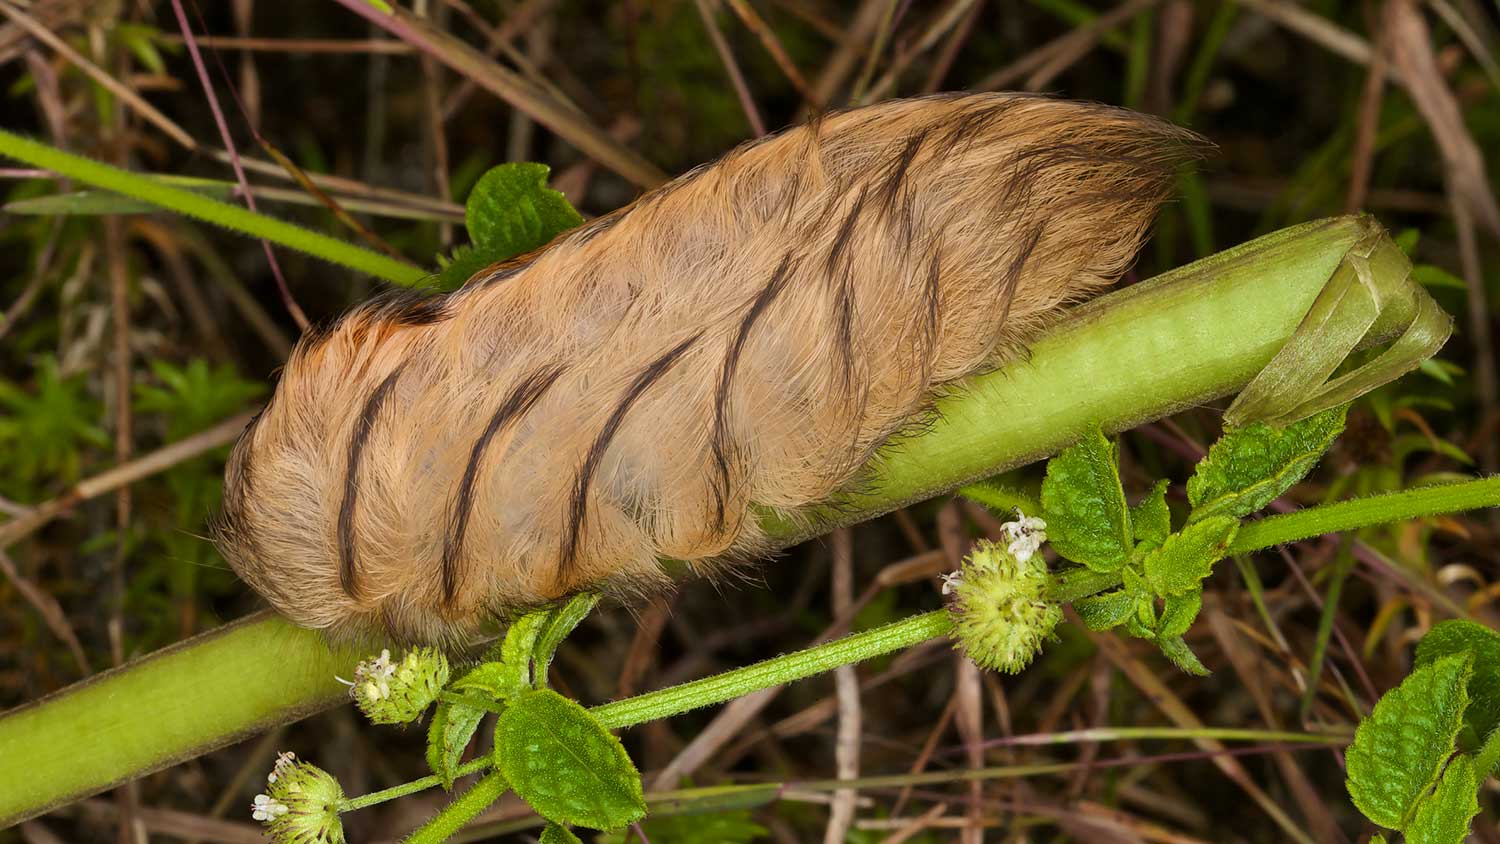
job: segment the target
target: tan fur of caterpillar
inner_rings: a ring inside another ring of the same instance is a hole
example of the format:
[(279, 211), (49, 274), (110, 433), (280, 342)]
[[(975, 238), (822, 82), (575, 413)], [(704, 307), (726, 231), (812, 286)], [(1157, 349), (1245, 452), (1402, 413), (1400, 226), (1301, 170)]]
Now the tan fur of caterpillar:
[(853, 481), (876, 446), (921, 417), (937, 388), (1001, 361), (1067, 305), (1108, 285), (1129, 266), (1181, 163), (1202, 147), (1193, 134), (1130, 111), (1031, 96), (983, 94), (900, 100), (838, 113), (747, 145), (518, 261), (490, 268), (449, 296), (395, 296), (362, 306), (298, 343), (270, 405), (239, 441), (230, 460), (219, 543), (235, 571), (294, 623), (344, 634), (382, 630), (399, 639), (461, 645), (491, 615), (604, 584), (654, 590), (662, 556), (700, 567), (753, 554), (764, 545), (750, 506), (788, 510), (824, 500)]

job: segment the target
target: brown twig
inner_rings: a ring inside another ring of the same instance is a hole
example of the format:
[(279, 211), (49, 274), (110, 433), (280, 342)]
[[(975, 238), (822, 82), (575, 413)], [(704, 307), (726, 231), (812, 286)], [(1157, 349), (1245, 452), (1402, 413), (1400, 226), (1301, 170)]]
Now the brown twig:
[(755, 136), (760, 137), (766, 135), (766, 128), (747, 84), (729, 45), (718, 25), (715, 15), (715, 11), (710, 5), (710, 0), (695, 0), (695, 4), (707, 33), (717, 52), (738, 98), (742, 110)]
[[(836, 696), (838, 711), (835, 751), (837, 778), (854, 780), (859, 774), (862, 714), (858, 676), (854, 665), (845, 665), (835, 670)], [(853, 564), (852, 533), (849, 528), (840, 528), (831, 535), (832, 557), (832, 607), (835, 618), (849, 614), (853, 601)], [(823, 844), (839, 844), (845, 840), (854, 817), (856, 791), (843, 788), (834, 792)]]

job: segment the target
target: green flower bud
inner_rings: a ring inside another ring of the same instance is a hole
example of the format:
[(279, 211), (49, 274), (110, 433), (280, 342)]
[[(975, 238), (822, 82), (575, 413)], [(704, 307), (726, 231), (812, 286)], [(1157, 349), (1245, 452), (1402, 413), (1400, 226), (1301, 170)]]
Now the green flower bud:
[(279, 754), (275, 767), (267, 779), (266, 793), (256, 795), (252, 804), (252, 818), (263, 823), (270, 838), (278, 844), (344, 844), (345, 838), (339, 815), (339, 805), (343, 798), (343, 792), (337, 781), (326, 772), (310, 764), (299, 762), (289, 753)]
[(1022, 558), (1005, 546), (982, 540), (962, 563), (959, 572), (944, 578), (944, 593), (954, 595), (949, 608), (954, 622), (957, 647), (979, 666), (1008, 673), (1017, 673), (1028, 665), (1053, 633), (1062, 616), (1061, 606), (1046, 599), (1045, 592), (1050, 579), (1045, 562), (1039, 554), (1027, 553)]
[(447, 660), (440, 652), (430, 648), (416, 648), (408, 652), (399, 663), (393, 663), (388, 649), (381, 652), (380, 656), (358, 663), (350, 693), (358, 707), (374, 724), (405, 724), (416, 720), (437, 697), (449, 680), (450, 672)]

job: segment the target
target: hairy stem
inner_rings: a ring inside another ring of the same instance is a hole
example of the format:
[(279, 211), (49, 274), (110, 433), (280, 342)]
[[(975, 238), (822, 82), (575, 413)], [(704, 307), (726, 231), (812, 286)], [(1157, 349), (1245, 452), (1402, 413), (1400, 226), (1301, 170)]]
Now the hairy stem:
[[(1266, 366), (1290, 336), (1352, 246), (1379, 228), (1369, 217), (1317, 221), (1281, 231), (1078, 307), (1030, 346), (1030, 356), (966, 383), (939, 402), (939, 415), (930, 426), (880, 452), (859, 493), (786, 520), (763, 518), (764, 528), (784, 546), (838, 526), (866, 519), (1056, 452), (1098, 425), (1115, 432), (1233, 392)], [(150, 656), (0, 718), (0, 827), (229, 743), (254, 732), (348, 700), (333, 675), (351, 671), (357, 654), (331, 651), (322, 638), (264, 614)], [(1411, 324), (1427, 294), (1411, 281), (1409, 296), (1394, 297), (1376, 321), (1366, 342), (1393, 338)], [(711, 694), (699, 685), (692, 699), (654, 700), (658, 711), (707, 703)], [(636, 701), (610, 715), (620, 725), (645, 716)], [(65, 747), (90, 747), (85, 756), (57, 752)]]
[(1488, 507), (1500, 507), (1500, 476), (1421, 488), (1349, 500), (1275, 516), (1243, 524), (1229, 550), (1230, 554), (1244, 553), (1312, 537), (1409, 519)]
[(439, 844), (446, 841), (493, 803), (508, 789), (507, 781), (498, 771), (491, 771), (407, 838), (405, 844)]
[(160, 181), (52, 147), (0, 129), (0, 154), (87, 184), (142, 201), (155, 206), (285, 246), (342, 266), (401, 285), (416, 285), (429, 276), (429, 272), (418, 267), (299, 226), (167, 184)]

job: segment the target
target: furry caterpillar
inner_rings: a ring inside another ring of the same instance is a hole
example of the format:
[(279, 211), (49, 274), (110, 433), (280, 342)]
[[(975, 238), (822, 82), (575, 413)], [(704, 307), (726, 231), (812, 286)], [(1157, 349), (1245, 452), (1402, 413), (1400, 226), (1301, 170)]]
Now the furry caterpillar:
[(661, 556), (701, 565), (753, 555), (764, 544), (750, 507), (790, 509), (821, 501), (852, 481), (877, 446), (922, 416), (936, 388), (998, 362), (1067, 304), (1103, 288), (1126, 269), (1197, 137), (1161, 121), (1119, 109), (1029, 96), (986, 94), (900, 100), (837, 113), (743, 146), (524, 258), (486, 269), (452, 294), (379, 298), (299, 341), (270, 404), (240, 439), (230, 459), (218, 542), (235, 571), (294, 623), (339, 633), (384, 632), (401, 640), (462, 644), (488, 616), (592, 587), (654, 588)]

